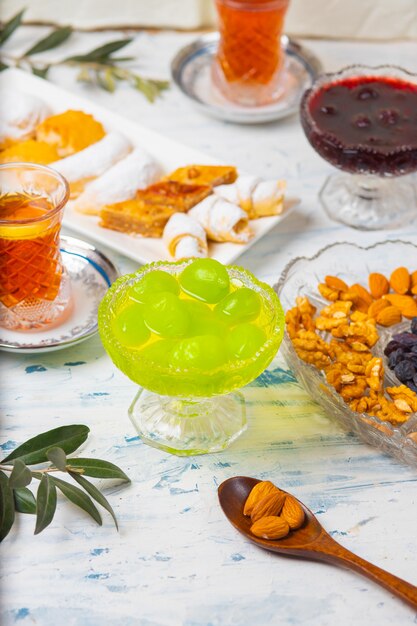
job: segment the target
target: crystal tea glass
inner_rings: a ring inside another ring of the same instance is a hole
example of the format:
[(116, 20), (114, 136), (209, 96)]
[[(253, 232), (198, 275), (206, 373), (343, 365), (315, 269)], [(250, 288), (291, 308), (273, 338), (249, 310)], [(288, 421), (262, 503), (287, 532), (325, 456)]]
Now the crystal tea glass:
[[(135, 273), (121, 277), (109, 289), (99, 308), (99, 330), (105, 348), (116, 366), (140, 387), (129, 411), (130, 418), (140, 436), (147, 444), (177, 455), (190, 455), (219, 451), (229, 446), (246, 428), (245, 401), (242, 394), (236, 391), (260, 375), (275, 356), (283, 337), (284, 317), (282, 307), (272, 288), (258, 280), (244, 269), (230, 266), (223, 270), (230, 285), (230, 294), (224, 301), (235, 317), (252, 322), (235, 325), (217, 313), (216, 305), (208, 305), (191, 297), (175, 286), (182, 273), (193, 261), (188, 260), (176, 262), (159, 262), (145, 266)], [(181, 338), (176, 337), (163, 338), (156, 336), (145, 327), (142, 320), (153, 329), (164, 323), (179, 327), (182, 318), (172, 316), (172, 310), (185, 311), (188, 327), (180, 330)], [(133, 302), (142, 284), (151, 277), (151, 297), (137, 297), (142, 304)], [(127, 324), (133, 320), (129, 341), (125, 342), (121, 333)], [(154, 285), (162, 280), (164, 289), (171, 289), (172, 293), (163, 292), (158, 294)], [(241, 289), (245, 297), (238, 299), (241, 304), (237, 307), (233, 304), (235, 296)]]
[(214, 83), (228, 100), (244, 106), (257, 106), (269, 104), (279, 99), (285, 87), (285, 56), (281, 43), (285, 16), (290, 0), (216, 0), (220, 37), (218, 50), (213, 63), (212, 74)]
[(417, 216), (417, 204), (414, 183), (408, 179), (399, 177), (417, 171), (417, 75), (393, 66), (370, 67), (361, 65), (346, 67), (337, 73), (321, 75), (304, 95), (301, 105), (301, 120), (304, 131), (310, 143), (320, 156), (343, 172), (331, 175), (325, 183), (320, 193), (321, 202), (329, 217), (352, 227), (367, 230), (388, 228), (402, 225)]
[(11, 163), (0, 166), (0, 326), (15, 331), (40, 330), (63, 321), (70, 311), (71, 305), (71, 285), (62, 263), (60, 251), (60, 233), (63, 211), (69, 196), (68, 184), (61, 175), (48, 167), (26, 163)]

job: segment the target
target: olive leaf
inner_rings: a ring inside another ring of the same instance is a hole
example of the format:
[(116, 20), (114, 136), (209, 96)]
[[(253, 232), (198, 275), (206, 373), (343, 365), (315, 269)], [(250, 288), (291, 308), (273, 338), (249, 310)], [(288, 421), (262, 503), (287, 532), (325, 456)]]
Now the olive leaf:
[(15, 515), (14, 501), (12, 489), (10, 488), (8, 476), (2, 471), (0, 471), (0, 542), (7, 536), (14, 523)]
[(157, 81), (150, 79), (146, 79), (138, 75), (133, 75), (133, 82), (134, 86), (138, 91), (142, 92), (149, 102), (153, 103), (160, 93), (160, 91), (167, 89), (170, 84), (166, 81)]
[(107, 68), (104, 72), (96, 72), (96, 78), (101, 87), (112, 94), (115, 91), (116, 85), (114, 77), (112, 73), (111, 68)]
[(55, 477), (50, 477), (50, 479), (60, 490), (67, 499), (86, 512), (100, 525), (102, 525), (101, 515), (90, 498), (80, 489), (62, 480)]
[(67, 463), (65, 451), (59, 447), (53, 447), (47, 451), (46, 455), (49, 461), (50, 461), (60, 470), (65, 472)]
[(130, 482), (129, 477), (118, 467), (112, 463), (101, 459), (79, 458), (71, 458), (67, 460), (67, 468), (69, 472), (74, 468), (84, 470), (83, 475), (97, 478), (116, 479), (120, 479), (124, 481)]
[(32, 492), (26, 487), (18, 488), (13, 490), (14, 500), (15, 506), (15, 510), (21, 513), (28, 514), (36, 514), (36, 501), (34, 496)]
[(76, 482), (78, 482), (91, 497), (110, 513), (114, 521), (117, 531), (118, 529), (118, 525), (116, 517), (114, 512), (110, 504), (100, 491), (91, 483), (87, 479), (80, 475), (75, 473), (69, 472)]
[(94, 61), (98, 62), (102, 62), (109, 58), (111, 54), (121, 49), (130, 43), (132, 41), (131, 37), (126, 39), (110, 42), (92, 50), (92, 51), (83, 55), (77, 55), (66, 58), (64, 62), (90, 62)]
[(26, 9), (23, 9), (13, 17), (1, 28), (0, 33), (0, 46), (8, 39), (19, 26), (21, 23), (23, 15)]
[(69, 426), (63, 426), (40, 434), (30, 439), (15, 449), (5, 458), (0, 463), (5, 463), (20, 458), (25, 464), (36, 464), (48, 461), (47, 453), (51, 448), (57, 446), (63, 449), (65, 453), (69, 454), (75, 451), (87, 439), (89, 431), (88, 427), (84, 425), (73, 425)]
[(37, 493), (36, 504), (36, 518), (35, 535), (38, 534), (50, 524), (55, 514), (57, 502), (57, 496), (55, 484), (47, 474), (43, 474)]
[(25, 487), (31, 483), (32, 477), (31, 471), (21, 459), (16, 459), (14, 464), (13, 469), (9, 478), (9, 484), (12, 489)]
[(46, 79), (50, 68), (50, 65), (46, 65), (45, 67), (39, 68), (32, 66), (32, 73), (37, 76), (41, 78)]
[(38, 54), (52, 49), (57, 47), (63, 43), (69, 38), (72, 33), (72, 27), (63, 27), (55, 30), (47, 36), (43, 38), (28, 50), (23, 56), (25, 57), (30, 56), (34, 54)]

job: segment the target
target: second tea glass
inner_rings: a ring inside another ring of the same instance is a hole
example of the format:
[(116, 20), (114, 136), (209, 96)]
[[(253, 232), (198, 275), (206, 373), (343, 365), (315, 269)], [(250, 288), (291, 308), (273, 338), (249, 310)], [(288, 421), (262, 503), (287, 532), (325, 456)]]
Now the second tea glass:
[(62, 262), (60, 250), (60, 231), (64, 208), (69, 196), (68, 184), (60, 174), (48, 167), (26, 163), (12, 163), (0, 165), (0, 326), (15, 331), (41, 330), (62, 323), (71, 310), (71, 288), (70, 281)]
[(272, 103), (279, 99), (285, 88), (285, 55), (281, 43), (285, 16), (290, 0), (216, 0), (220, 36), (219, 47), (212, 66), (213, 82), (228, 100), (244, 106), (260, 106)]

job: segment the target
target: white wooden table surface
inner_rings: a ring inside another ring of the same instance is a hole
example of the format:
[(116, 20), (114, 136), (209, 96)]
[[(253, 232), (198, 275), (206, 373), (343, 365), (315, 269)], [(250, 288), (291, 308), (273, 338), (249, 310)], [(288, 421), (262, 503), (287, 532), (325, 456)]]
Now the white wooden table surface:
[[(18, 524), (1, 546), (1, 624), (48, 626), (266, 626), (272, 624), (299, 626), (416, 625), (417, 613), (375, 585), (347, 571), (322, 564), (281, 558), (264, 552), (249, 544), (228, 524), (217, 503), (217, 485), (229, 476), (242, 474), (271, 479), (303, 500), (338, 541), (363, 557), (417, 585), (416, 495), (417, 473), (364, 444), (332, 423), (298, 386), (284, 364), (278, 359), (263, 376), (244, 390), (249, 406), (249, 430), (224, 453), (190, 458), (176, 458), (141, 444), (125, 414), (136, 386), (114, 368), (97, 338), (72, 349), (41, 356), (3, 355), (1, 359), (2, 447), (4, 453), (36, 433), (68, 423), (86, 423), (92, 430), (84, 455), (106, 458), (120, 465), (132, 477), (131, 487), (106, 491), (121, 525), (117, 534), (107, 515), (101, 528), (63, 502), (49, 528), (34, 538), (32, 516), (20, 516)], [(141, 123), (256, 174), (285, 177), (302, 201), (296, 213), (240, 259), (241, 264), (272, 284), (289, 259), (300, 253), (311, 253), (333, 241), (348, 240), (365, 243), (399, 236), (417, 243), (416, 222), (399, 231), (363, 234), (329, 222), (318, 205), (317, 193), (330, 168), (309, 147), (296, 118), (260, 127), (242, 127), (211, 120), (194, 111), (174, 88), (153, 106), (132, 90), (123, 87), (112, 95), (75, 83), (73, 69), (55, 69), (51, 74), (52, 81)], [(320, 56), (329, 71), (358, 61), (373, 64), (389, 62), (417, 71), (417, 43), (375, 44), (313, 41), (305, 43)], [(169, 60), (178, 48), (195, 37), (187, 33), (139, 34), (131, 49), (138, 52), (142, 69), (166, 77)], [(84, 51), (121, 34), (75, 34), (77, 50)], [(27, 28), (18, 33), (10, 48), (26, 48), (41, 31)], [(133, 262), (110, 253), (122, 272), (135, 270)]]

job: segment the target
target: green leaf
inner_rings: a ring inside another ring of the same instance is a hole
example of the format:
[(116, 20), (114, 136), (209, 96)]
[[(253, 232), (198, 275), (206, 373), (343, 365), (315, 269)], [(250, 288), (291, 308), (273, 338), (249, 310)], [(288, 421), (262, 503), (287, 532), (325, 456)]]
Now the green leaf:
[(19, 458), (27, 464), (36, 464), (48, 461), (46, 453), (52, 447), (56, 446), (60, 447), (68, 454), (74, 452), (87, 439), (89, 431), (88, 427), (84, 425), (71, 425), (69, 426), (63, 426), (40, 434), (30, 439), (18, 447), (1, 462), (5, 463), (15, 459)]
[(109, 58), (111, 54), (119, 50), (129, 44), (133, 40), (130, 38), (127, 39), (119, 40), (107, 43), (83, 55), (75, 55), (64, 60), (67, 62), (72, 62), (70, 61), (80, 62), (84, 62), (101, 61), (105, 60)]
[(40, 68), (32, 67), (32, 73), (37, 76), (41, 78), (46, 79), (48, 73), (50, 68), (50, 65), (48, 65), (42, 68)]
[(149, 102), (153, 103), (158, 96), (160, 95), (160, 91), (167, 89), (168, 85), (167, 81), (158, 81), (150, 79), (145, 79), (138, 75), (133, 75), (134, 86), (137, 90), (142, 92), (148, 100)]
[(87, 479), (80, 475), (75, 473), (70, 472), (71, 476), (88, 492), (91, 497), (110, 513), (114, 521), (117, 531), (118, 529), (118, 525), (116, 517), (114, 512), (110, 504), (101, 492), (91, 483)]
[(98, 84), (104, 89), (112, 94), (115, 90), (116, 85), (114, 78), (112, 74), (112, 70), (110, 68), (103, 72), (96, 72), (96, 76)]
[(9, 68), (9, 66), (1, 61), (0, 62), (0, 72), (1, 72)]
[(72, 458), (67, 460), (67, 470), (71, 472), (71, 468), (84, 469), (83, 474), (87, 476), (98, 478), (119, 479), (130, 482), (129, 477), (118, 467), (111, 462), (99, 459), (81, 458)]
[(98, 525), (102, 525), (102, 520), (99, 512), (91, 500), (81, 489), (55, 477), (51, 478), (51, 479), (56, 485), (68, 500), (86, 512), (96, 521)]
[(43, 474), (37, 493), (36, 506), (36, 519), (35, 534), (38, 534), (51, 523), (56, 510), (57, 500), (57, 494), (55, 485), (48, 474)]
[(26, 9), (23, 9), (17, 14), (8, 21), (3, 27), (0, 32), (0, 46), (10, 37), (20, 24), (24, 13)]
[(72, 32), (72, 27), (64, 27), (58, 29), (54, 31), (31, 47), (23, 56), (29, 56), (47, 51), (57, 47), (67, 40), (70, 36)]
[(32, 477), (31, 472), (24, 462), (20, 459), (16, 459), (14, 466), (9, 478), (9, 484), (12, 489), (18, 488), (25, 487), (31, 483)]
[(82, 82), (91, 83), (93, 82), (93, 78), (88, 68), (84, 67), (82, 67), (77, 76), (77, 80)]
[(36, 514), (36, 501), (34, 496), (32, 492), (26, 487), (21, 487), (13, 490), (15, 506), (15, 510), (21, 513), (30, 514)]
[(15, 517), (14, 502), (13, 493), (10, 487), (8, 477), (4, 472), (0, 471), (0, 542), (6, 537), (13, 525)]
[(62, 471), (66, 471), (67, 460), (66, 459), (66, 455), (63, 449), (59, 447), (54, 447), (49, 449), (46, 454), (49, 461), (53, 463), (55, 467)]

